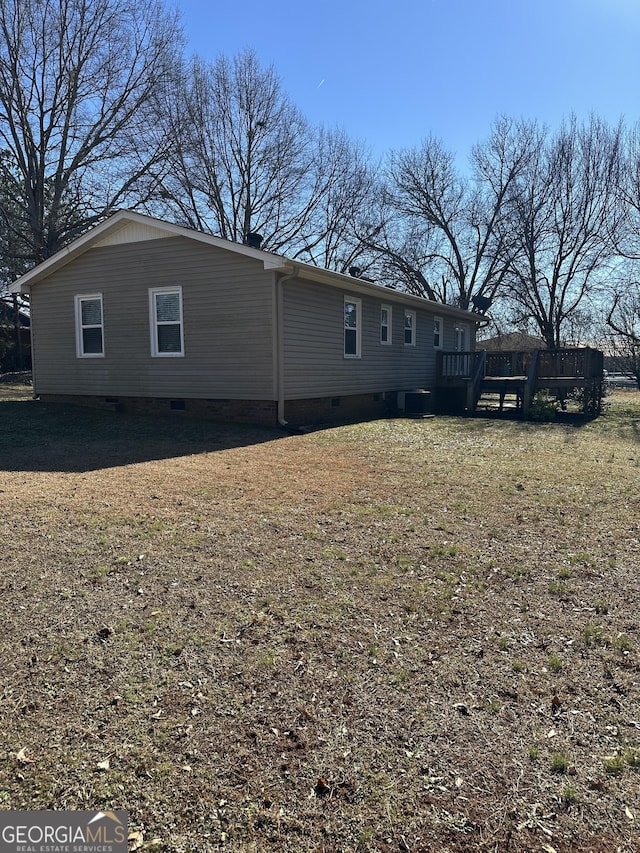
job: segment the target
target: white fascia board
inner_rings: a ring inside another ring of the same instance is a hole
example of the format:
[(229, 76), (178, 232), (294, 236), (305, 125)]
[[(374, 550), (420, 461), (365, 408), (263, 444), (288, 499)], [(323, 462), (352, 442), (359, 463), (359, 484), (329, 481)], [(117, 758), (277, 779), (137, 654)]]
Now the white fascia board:
[(9, 288), (10, 293), (28, 293), (32, 284), (56, 270), (64, 266), (72, 260), (86, 251), (102, 239), (106, 232), (114, 232), (126, 224), (126, 211), (121, 211), (99, 224), (95, 226), (68, 245), (18, 278)]
[(344, 289), (350, 292), (365, 294), (393, 302), (428, 309), (460, 319), (478, 318), (471, 312), (385, 287), (377, 283), (364, 281), (347, 274), (331, 271), (208, 234), (131, 211), (122, 209), (92, 228), (60, 251), (19, 278), (9, 288), (9, 292), (29, 294), (32, 285), (54, 272), (130, 224), (135, 223), (157, 231), (161, 236), (182, 236), (217, 248), (261, 261), (265, 270), (278, 270), (305, 279)]
[(59, 269), (105, 239), (132, 222), (151, 227), (166, 236), (181, 236), (261, 261), (266, 269), (285, 269), (287, 260), (280, 256), (191, 229), (176, 225), (128, 210), (124, 210), (116, 213), (91, 229), (64, 248), (17, 279), (9, 288), (10, 293), (28, 293), (31, 285)]
[(296, 261), (297, 274), (299, 278), (311, 280), (347, 290), (351, 292), (372, 296), (390, 302), (399, 303), (416, 308), (433, 311), (438, 314), (442, 314), (462, 320), (477, 320), (479, 316), (469, 311), (390, 288), (386, 287), (375, 282), (364, 281), (347, 274), (335, 272)]

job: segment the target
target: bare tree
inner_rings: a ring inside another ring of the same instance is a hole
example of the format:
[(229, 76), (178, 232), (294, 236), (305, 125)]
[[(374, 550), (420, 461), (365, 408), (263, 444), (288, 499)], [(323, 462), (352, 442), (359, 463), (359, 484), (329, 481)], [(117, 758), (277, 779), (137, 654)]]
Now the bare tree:
[(508, 220), (505, 225), (518, 239), (518, 253), (511, 259), (507, 283), (511, 304), (519, 310), (521, 323), (533, 322), (549, 347), (560, 347), (565, 341), (572, 319), (589, 306), (589, 301), (595, 297), (608, 263), (615, 255), (613, 235), (617, 231), (619, 210), (616, 189), (619, 184), (621, 161), (621, 126), (611, 129), (593, 116), (587, 123), (579, 125), (575, 118), (564, 124), (555, 136), (542, 135), (526, 170), (516, 181)]
[(357, 266), (363, 273), (368, 271), (373, 259), (360, 236), (367, 232), (364, 222), (369, 215), (376, 193), (375, 170), (371, 164), (370, 156), (363, 145), (350, 139), (343, 130), (336, 129), (328, 130), (321, 128), (314, 133), (308, 193), (299, 232), (291, 249), (291, 256), (319, 266), (343, 272)]
[[(26, 363), (23, 346), (20, 311), (24, 304), (18, 295), (9, 293), (8, 285), (31, 266), (30, 247), (19, 224), (22, 220), (22, 211), (12, 194), (14, 179), (8, 184), (4, 176), (11, 171), (10, 158), (4, 152), (0, 152), (0, 313), (5, 322), (0, 329), (0, 369), (12, 368), (22, 370)], [(9, 327), (6, 323), (7, 319), (12, 323)]]
[(624, 133), (623, 144), (622, 164), (619, 173), (618, 187), (619, 221), (617, 230), (612, 236), (618, 254), (627, 260), (633, 262), (640, 261), (640, 124), (637, 124)]
[(31, 263), (31, 247), (25, 236), (22, 207), (19, 199), (15, 197), (14, 190), (16, 184), (20, 185), (20, 180), (12, 166), (11, 157), (5, 152), (0, 151), (0, 298), (4, 297), (7, 286), (20, 275), (27, 271)]
[(9, 225), (28, 245), (29, 263), (42, 261), (109, 212), (125, 204), (135, 205), (144, 196), (144, 180), (159, 153), (148, 131), (154, 97), (176, 65), (174, 50), (181, 40), (177, 16), (165, 10), (160, 0), (2, 0), (0, 7), (0, 145), (8, 155), (0, 163), (0, 177), (10, 202), (22, 212), (22, 221), (12, 219)]
[(533, 125), (500, 117), (494, 124), (488, 141), (472, 150), (470, 177), (462, 177), (456, 167), (454, 154), (446, 150), (440, 141), (430, 136), (420, 148), (391, 153), (388, 166), (388, 204), (395, 214), (391, 227), (387, 224), (383, 230), (384, 240), (379, 246), (391, 267), (395, 268), (404, 286), (444, 302), (453, 302), (464, 308), (470, 307), (474, 297), (493, 298), (502, 284), (510, 256), (509, 235), (507, 229), (501, 227), (514, 183), (524, 170), (531, 156), (535, 133)]
[(262, 68), (254, 51), (246, 51), (232, 59), (220, 57), (213, 65), (194, 58), (185, 78), (182, 103), (171, 118), (175, 135), (170, 172), (174, 177), (173, 184), (166, 183), (165, 188), (189, 224), (242, 243), (251, 232), (263, 236), (263, 247), (275, 251), (287, 244), (299, 229), (312, 159), (310, 130), (303, 116), (282, 91), (279, 79), (273, 67)]
[(634, 280), (628, 282), (614, 294), (613, 301), (607, 316), (607, 324), (613, 333), (611, 342), (613, 359), (617, 370), (633, 376), (640, 389), (640, 283)]
[(212, 64), (194, 58), (186, 73), (181, 92), (165, 110), (165, 126), (174, 143), (161, 181), (166, 209), (188, 225), (241, 243), (251, 234), (258, 233), (262, 238), (262, 248), (333, 269), (347, 269), (359, 252), (354, 230), (355, 215), (366, 201), (373, 180), (366, 150), (339, 130), (313, 129), (283, 91), (274, 67), (262, 67), (255, 53), (249, 49), (231, 59), (220, 57)]
[[(409, 282), (413, 278), (424, 287), (428, 296), (446, 301), (453, 301), (446, 288), (451, 280), (456, 282), (454, 297), (465, 301), (467, 290), (467, 273), (464, 248), (460, 245), (465, 228), (469, 191), (467, 182), (456, 171), (454, 154), (447, 151), (439, 140), (431, 137), (419, 148), (391, 153), (387, 170), (388, 180), (386, 203), (396, 213), (391, 228), (385, 228), (385, 252), (390, 266), (396, 268), (401, 278), (408, 279), (409, 289), (416, 290)], [(427, 284), (428, 279), (441, 282), (441, 287), (437, 284)]]
[(379, 181), (375, 190), (373, 202), (364, 218), (359, 221), (358, 238), (374, 260), (374, 267), (379, 276), (389, 287), (444, 303), (455, 303), (456, 295), (445, 276), (438, 280), (439, 270), (434, 262), (439, 252), (441, 238), (438, 229), (422, 218), (410, 217), (398, 210), (397, 200), (387, 184)]

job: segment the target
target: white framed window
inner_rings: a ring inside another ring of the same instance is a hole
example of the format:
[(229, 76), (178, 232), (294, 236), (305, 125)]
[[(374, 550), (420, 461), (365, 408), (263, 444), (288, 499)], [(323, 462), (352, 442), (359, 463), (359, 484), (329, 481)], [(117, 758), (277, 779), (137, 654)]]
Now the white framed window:
[(443, 344), (443, 323), (442, 318), (435, 316), (434, 319), (434, 338), (433, 343), (434, 349), (438, 349), (442, 348)]
[(344, 358), (359, 358), (361, 353), (361, 300), (349, 297), (344, 297)]
[(404, 317), (404, 344), (407, 346), (415, 346), (416, 342), (416, 312), (414, 311), (405, 310)]
[(150, 306), (151, 351), (153, 357), (179, 357), (184, 355), (183, 317), (182, 306), (182, 287), (164, 287), (162, 288), (153, 288), (149, 290)]
[(76, 342), (77, 358), (89, 358), (104, 357), (104, 332), (102, 294), (93, 294), (89, 295), (75, 295)]
[(461, 352), (469, 351), (469, 327), (465, 324), (458, 324), (455, 328), (456, 351)]
[(380, 322), (380, 343), (384, 345), (391, 345), (392, 341), (392, 308), (388, 305), (381, 305)]

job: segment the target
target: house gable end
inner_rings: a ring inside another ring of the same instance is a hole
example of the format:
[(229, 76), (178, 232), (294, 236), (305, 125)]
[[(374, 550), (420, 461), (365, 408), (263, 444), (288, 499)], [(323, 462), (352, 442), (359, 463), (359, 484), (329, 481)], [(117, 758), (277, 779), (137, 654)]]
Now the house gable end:
[(91, 229), (73, 242), (16, 280), (9, 288), (10, 293), (29, 293), (32, 286), (46, 279), (54, 272), (60, 269), (92, 248), (150, 241), (155, 241), (163, 237), (185, 237), (202, 244), (227, 251), (231, 254), (259, 260), (265, 270), (285, 269), (286, 259), (243, 244), (238, 244), (215, 236), (151, 218), (131, 211), (121, 211)]
[(159, 229), (145, 223), (133, 222), (128, 222), (117, 230), (106, 234), (104, 238), (94, 244), (95, 247), (104, 247), (167, 238), (175, 236), (165, 230)]

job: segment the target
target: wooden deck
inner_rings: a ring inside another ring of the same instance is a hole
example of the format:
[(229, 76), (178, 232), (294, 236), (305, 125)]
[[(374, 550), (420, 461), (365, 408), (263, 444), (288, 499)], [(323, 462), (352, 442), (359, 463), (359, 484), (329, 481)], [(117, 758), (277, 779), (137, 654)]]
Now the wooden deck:
[(543, 391), (563, 403), (572, 394), (580, 390), (585, 414), (599, 414), (604, 380), (602, 351), (586, 347), (549, 350), (490, 352), (482, 350), (471, 352), (440, 352), (438, 362), (437, 388), (441, 400), (470, 413), (478, 411), (487, 400), (497, 401), (498, 411), (508, 408), (526, 419), (530, 416), (532, 402), (538, 392)]

